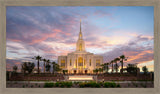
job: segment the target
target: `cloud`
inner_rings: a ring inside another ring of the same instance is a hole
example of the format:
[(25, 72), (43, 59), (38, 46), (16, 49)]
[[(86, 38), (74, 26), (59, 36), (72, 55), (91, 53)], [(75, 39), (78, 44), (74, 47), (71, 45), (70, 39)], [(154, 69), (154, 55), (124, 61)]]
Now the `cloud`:
[[(124, 54), (127, 58), (128, 56), (128, 60), (125, 62), (130, 63), (134, 63), (132, 64), (138, 63), (136, 64), (144, 63), (150, 61), (154, 60), (153, 59), (153, 46), (154, 45), (150, 46), (139, 45), (139, 43), (146, 42), (150, 40), (151, 42), (150, 44), (154, 43), (153, 42), (153, 38), (147, 37), (145, 37), (141, 35), (139, 36), (135, 36), (137, 37), (133, 39), (127, 43), (123, 45), (117, 45), (117, 47), (113, 48), (114, 49), (110, 51), (103, 54), (102, 54), (104, 57), (104, 61), (107, 62), (108, 62), (119, 56)], [(134, 42), (134, 46), (133, 44)]]

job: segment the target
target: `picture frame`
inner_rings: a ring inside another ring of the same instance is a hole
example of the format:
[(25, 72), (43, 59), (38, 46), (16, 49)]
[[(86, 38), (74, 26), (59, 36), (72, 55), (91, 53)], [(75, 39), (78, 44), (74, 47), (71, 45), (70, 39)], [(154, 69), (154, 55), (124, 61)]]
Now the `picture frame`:
[[(78, 0), (0, 0), (0, 13), (1, 17), (0, 22), (1, 20), (0, 27), (0, 93), (5, 94), (29, 94), (27, 93), (36, 94), (45, 94), (43, 93), (54, 94), (80, 94), (84, 93), (91, 94), (98, 94), (96, 93), (103, 94), (107, 94), (105, 93), (112, 94), (129, 94), (127, 93), (133, 94), (137, 93), (142, 94), (159, 94), (160, 92), (159, 87), (160, 89), (160, 59), (159, 61), (160, 55), (160, 29), (159, 25), (160, 21), (160, 0), (82, 0), (84, 1)], [(154, 88), (107, 88), (33, 88), (35, 89), (29, 88), (6, 88), (6, 6), (154, 6), (154, 75)]]

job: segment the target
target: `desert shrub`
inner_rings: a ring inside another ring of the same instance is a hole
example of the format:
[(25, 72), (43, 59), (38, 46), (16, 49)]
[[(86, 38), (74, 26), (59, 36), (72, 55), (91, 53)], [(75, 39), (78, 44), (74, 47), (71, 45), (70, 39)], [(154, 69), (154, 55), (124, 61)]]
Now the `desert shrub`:
[(44, 87), (47, 88), (45, 87), (49, 87), (49, 88), (54, 86), (54, 83), (50, 82), (46, 82), (48, 83), (45, 83)]

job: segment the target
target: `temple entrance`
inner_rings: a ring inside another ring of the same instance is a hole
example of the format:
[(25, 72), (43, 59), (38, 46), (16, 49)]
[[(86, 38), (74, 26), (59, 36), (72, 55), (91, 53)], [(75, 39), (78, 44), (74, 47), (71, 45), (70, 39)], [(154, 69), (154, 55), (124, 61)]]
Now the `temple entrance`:
[(74, 70), (74, 74), (76, 74), (76, 70)]
[(84, 58), (80, 57), (78, 59), (78, 66), (80, 69), (83, 68), (83, 59)]
[(79, 74), (83, 74), (83, 71), (81, 70), (79, 70)]

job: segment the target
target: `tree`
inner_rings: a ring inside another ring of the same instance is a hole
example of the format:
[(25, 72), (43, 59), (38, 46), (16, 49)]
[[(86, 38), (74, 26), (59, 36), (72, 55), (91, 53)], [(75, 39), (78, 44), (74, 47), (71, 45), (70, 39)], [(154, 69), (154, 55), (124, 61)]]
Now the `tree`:
[(29, 74), (32, 72), (35, 66), (35, 64), (30, 62), (28, 62), (27, 67), (28, 65), (28, 69), (27, 69)]
[(109, 65), (108, 67), (109, 63), (105, 63), (100, 66), (102, 66), (102, 70), (108, 73), (109, 69)]
[(126, 69), (128, 73), (131, 73), (136, 74), (137, 72), (138, 67), (137, 66), (136, 64), (128, 64), (127, 67), (127, 69)]
[(46, 67), (46, 71), (49, 72), (50, 72), (51, 65), (49, 64), (51, 63), (49, 59), (45, 62), (47, 63), (45, 69)]
[(104, 69), (100, 68), (98, 69), (100, 73), (104, 71), (102, 70)]
[(46, 71), (49, 72), (50, 72), (51, 65), (48, 63), (46, 65)]
[(22, 66), (22, 69), (25, 75), (26, 71), (30, 74), (33, 70), (35, 66), (35, 64), (31, 62), (22, 62), (24, 63), (20, 66)]
[(120, 59), (119, 58), (115, 58), (114, 61), (116, 64), (115, 63), (116, 68), (115, 66), (116, 70), (116, 74), (118, 71), (118, 69), (119, 67), (117, 63)]
[(35, 56), (33, 59), (37, 60), (38, 74), (40, 73), (39, 66), (39, 62), (41, 61), (42, 57), (41, 58), (38, 54), (38, 56)]
[(114, 64), (114, 70), (116, 70), (116, 74), (118, 69), (119, 69), (119, 66), (116, 62), (116, 64)]
[(13, 67), (13, 71), (16, 73), (18, 68), (15, 64)]
[(127, 57), (126, 59), (125, 55), (121, 55), (120, 57), (121, 69), (122, 71), (121, 71), (123, 75), (123, 66), (124, 61), (127, 61)]
[(52, 62), (53, 68), (53, 74), (56, 72), (61, 71), (60, 67), (56, 62)]
[(21, 66), (22, 69), (25, 76), (27, 69), (27, 62), (23, 62), (23, 64)]
[[(56, 64), (56, 66), (55, 71), (58, 72), (62, 70), (58, 64)], [(68, 72), (68, 71), (67, 70), (67, 72)]]
[(53, 71), (53, 75), (55, 73), (57, 65), (56, 66), (56, 62), (52, 62), (53, 67), (52, 65), (53, 68), (52, 73)]
[(113, 72), (113, 65), (114, 61), (113, 60), (109, 63), (112, 64), (112, 74)]
[(98, 69), (94, 69), (93, 72), (97, 74), (99, 70)]
[(142, 69), (145, 75), (146, 73), (147, 75), (148, 69), (146, 66), (143, 66)]
[(107, 63), (106, 66), (107, 74), (110, 68), (109, 67), (110, 63)]
[(44, 74), (45, 72), (45, 67), (46, 65), (45, 64), (47, 60), (45, 58), (43, 59), (42, 59), (44, 63), (43, 65), (44, 69)]
[(102, 66), (102, 70), (104, 71), (101, 72), (105, 71), (105, 65), (106, 63), (99, 65)]
[(68, 70), (67, 70), (63, 70), (63, 74), (65, 75), (67, 71), (68, 73)]

